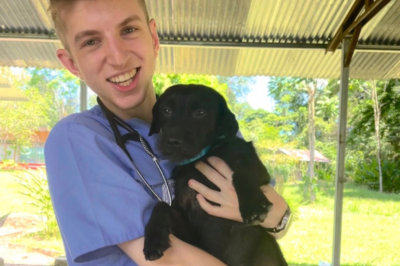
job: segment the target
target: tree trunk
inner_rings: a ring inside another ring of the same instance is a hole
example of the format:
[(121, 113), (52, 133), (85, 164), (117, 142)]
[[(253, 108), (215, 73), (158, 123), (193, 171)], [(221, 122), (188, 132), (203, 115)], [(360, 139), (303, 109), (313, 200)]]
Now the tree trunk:
[(377, 157), (379, 173), (379, 190), (382, 194), (383, 190), (383, 184), (382, 169), (381, 156), (381, 152), (380, 129), (380, 122), (381, 112), (378, 98), (377, 94), (376, 83), (377, 82), (373, 81), (371, 83), (371, 97), (373, 101), (375, 131), (375, 135), (377, 143)]
[(314, 193), (313, 184), (314, 180), (314, 168), (315, 134), (315, 96), (316, 86), (314, 82), (315, 81), (313, 81), (309, 83), (307, 87), (309, 96), (308, 103), (308, 124), (309, 122), (308, 130), (309, 146), (310, 158), (309, 165), (309, 169), (310, 187), (309, 185), (310, 198), (311, 202), (314, 202), (316, 197)]
[(18, 157), (19, 152), (20, 148), (19, 150), (19, 145), (16, 145), (15, 149), (14, 150), (14, 156), (13, 160), (14, 158), (14, 163), (19, 163), (19, 155)]

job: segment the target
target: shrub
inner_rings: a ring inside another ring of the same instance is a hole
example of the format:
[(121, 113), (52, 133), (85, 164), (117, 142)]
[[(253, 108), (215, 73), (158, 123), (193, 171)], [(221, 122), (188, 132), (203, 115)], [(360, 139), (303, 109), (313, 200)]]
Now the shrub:
[[(394, 161), (382, 160), (382, 170), (383, 186), (383, 190), (387, 192), (400, 193), (400, 163)], [(358, 166), (355, 171), (355, 175), (354, 179), (356, 183), (363, 184), (367, 184), (370, 182), (379, 182), (379, 171), (377, 159), (373, 159), (373, 160), (361, 162)]]
[(15, 176), (15, 181), (21, 185), (23, 189), (19, 192), (24, 195), (31, 200), (27, 202), (27, 203), (35, 206), (45, 222), (45, 228), (44, 232), (47, 236), (52, 237), (56, 237), (60, 236), (59, 228), (58, 227), (53, 208), (48, 187), (47, 177), (44, 168), (40, 168), (37, 170), (29, 170), (21, 172)]

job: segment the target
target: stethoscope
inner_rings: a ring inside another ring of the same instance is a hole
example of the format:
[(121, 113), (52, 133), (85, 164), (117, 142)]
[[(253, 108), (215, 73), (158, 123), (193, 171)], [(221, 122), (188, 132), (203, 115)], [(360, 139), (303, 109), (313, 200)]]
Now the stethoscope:
[[(133, 140), (141, 143), (142, 146), (146, 153), (151, 157), (159, 172), (162, 178), (166, 188), (168, 196), (168, 204), (171, 205), (172, 203), (172, 198), (170, 189), (168, 183), (164, 174), (160, 166), (157, 158), (152, 152), (147, 142), (139, 133), (139, 132), (132, 128), (126, 123), (109, 110), (102, 102), (98, 96), (97, 101), (99, 105), (106, 117), (111, 127), (115, 137), (117, 143), (119, 147), (123, 150), (130, 160), (136, 172), (144, 184), (151, 193), (156, 197), (158, 201), (162, 202), (163, 201), (157, 194), (154, 190), (148, 183), (136, 166), (130, 154), (126, 148), (125, 142), (129, 140)], [(122, 136), (119, 131), (117, 125), (119, 125), (127, 130), (129, 133)]]

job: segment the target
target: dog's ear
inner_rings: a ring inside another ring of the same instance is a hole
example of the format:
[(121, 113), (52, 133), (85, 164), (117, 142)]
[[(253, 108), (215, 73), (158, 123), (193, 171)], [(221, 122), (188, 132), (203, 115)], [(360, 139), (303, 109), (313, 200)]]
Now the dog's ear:
[(221, 95), (221, 98), (219, 106), (220, 123), (219, 132), (219, 137), (223, 136), (227, 138), (231, 138), (236, 136), (238, 132), (239, 128), (238, 123), (236, 120), (235, 115), (230, 111), (224, 98)]
[(152, 121), (149, 132), (149, 136), (160, 132), (161, 125), (160, 118), (160, 114), (159, 110), (160, 106), (159, 101), (158, 99), (157, 101), (153, 107), (152, 112)]

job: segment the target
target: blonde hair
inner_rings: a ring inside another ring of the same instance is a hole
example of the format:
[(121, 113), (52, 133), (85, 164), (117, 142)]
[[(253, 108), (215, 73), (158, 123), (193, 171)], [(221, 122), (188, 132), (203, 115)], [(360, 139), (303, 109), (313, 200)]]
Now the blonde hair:
[[(81, 0), (49, 0), (49, 4), (48, 11), (51, 15), (52, 20), (54, 24), (55, 30), (57, 35), (65, 49), (69, 50), (68, 44), (65, 38), (66, 27), (62, 20), (61, 15), (61, 11), (71, 7), (74, 3), (78, 1), (83, 1)], [(145, 0), (138, 0), (140, 5), (145, 13), (146, 19), (148, 21), (150, 20)], [(85, 0), (88, 1), (93, 1), (91, 0)]]

